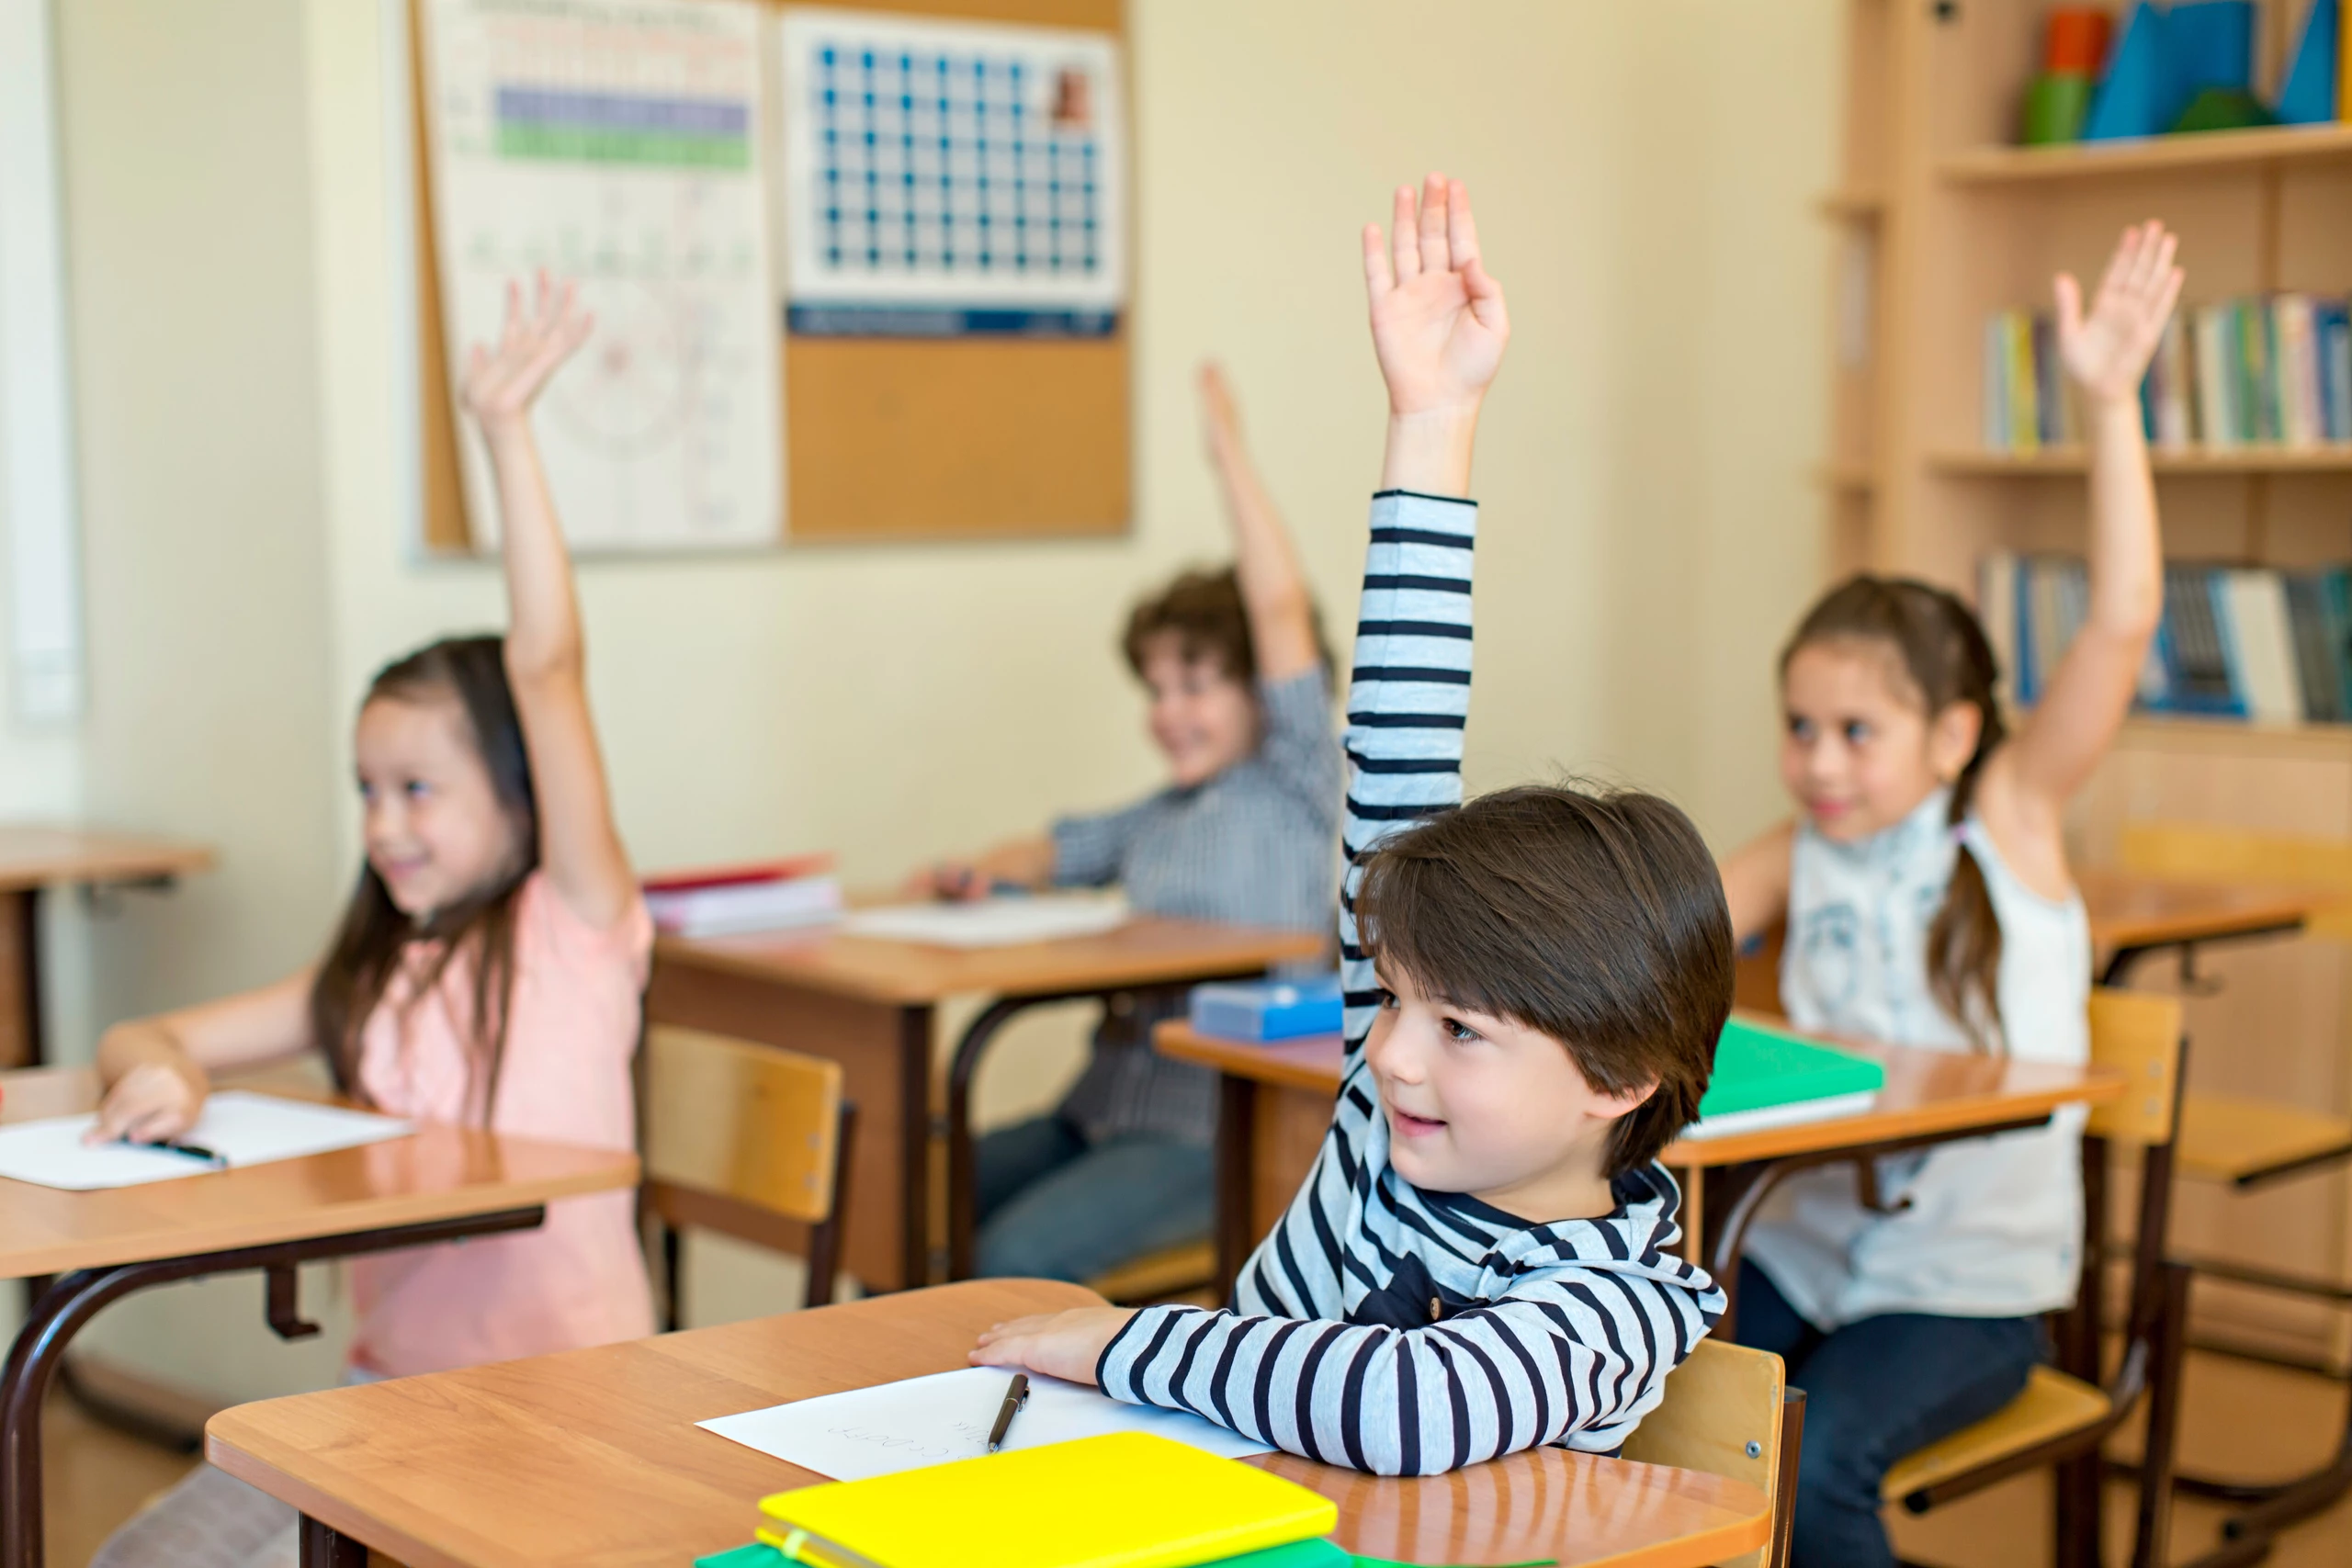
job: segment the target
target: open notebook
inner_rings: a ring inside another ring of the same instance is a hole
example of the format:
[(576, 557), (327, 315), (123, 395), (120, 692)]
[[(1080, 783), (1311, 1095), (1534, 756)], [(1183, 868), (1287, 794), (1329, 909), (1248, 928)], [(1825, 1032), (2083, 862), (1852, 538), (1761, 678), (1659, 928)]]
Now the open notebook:
[(0, 1177), (72, 1191), (107, 1189), (205, 1175), (213, 1171), (299, 1157), (401, 1136), (414, 1131), (412, 1123), (396, 1118), (232, 1089), (209, 1096), (196, 1125), (175, 1142), (183, 1148), (198, 1148), (219, 1156), (216, 1161), (174, 1150), (114, 1143), (87, 1146), (82, 1139), (96, 1119), (88, 1113), (0, 1126)]

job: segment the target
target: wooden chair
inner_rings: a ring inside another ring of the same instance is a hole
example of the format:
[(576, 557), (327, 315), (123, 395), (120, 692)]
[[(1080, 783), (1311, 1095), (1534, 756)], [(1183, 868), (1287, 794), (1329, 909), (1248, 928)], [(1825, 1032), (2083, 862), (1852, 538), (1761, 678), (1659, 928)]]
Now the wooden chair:
[(1784, 1363), (1776, 1354), (1707, 1338), (1666, 1380), (1663, 1403), (1644, 1418), (1622, 1451), (1627, 1460), (1704, 1472), (1758, 1485), (1772, 1504), (1772, 1537), (1767, 1546), (1736, 1560), (1734, 1568), (1781, 1568), (1785, 1562), (1793, 1512), (1791, 1503), (1802, 1442), (1804, 1391), (1787, 1386)]
[(842, 1097), (839, 1063), (693, 1030), (655, 1024), (646, 1033), (645, 1202), (662, 1225), (666, 1328), (676, 1329), (681, 1320), (680, 1231), (707, 1224), (783, 1251), (801, 1251), (808, 1263), (804, 1305), (828, 1304), (839, 1266), (842, 1218), (847, 1203), (856, 1107)]
[[(2184, 1050), (2178, 998), (2097, 990), (2090, 1001), (2091, 1055), (2096, 1063), (2125, 1072), (2132, 1086), (2120, 1100), (2092, 1109), (2083, 1145), (2086, 1240), (2078, 1308), (2059, 1321), (2060, 1368), (2036, 1368), (2025, 1390), (2003, 1410), (1903, 1459), (1885, 1475), (1881, 1495), (1917, 1514), (2031, 1469), (2057, 1465), (2056, 1562), (2095, 1568), (2100, 1562), (2101, 1446), (2145, 1396), (2148, 1407), (2134, 1549), (2134, 1568), (2154, 1568), (2165, 1562), (2188, 1270), (2163, 1254), (2173, 1182)], [(2110, 1142), (2136, 1144), (2143, 1151), (2129, 1313), (2122, 1353), (2114, 1374), (2100, 1380), (2098, 1323)]]
[[(2352, 842), (2183, 824), (2137, 823), (2121, 829), (2118, 863), (2130, 873), (2189, 880), (2222, 880), (2327, 887), (2346, 897), (2346, 908), (2321, 911), (2306, 926), (2312, 935), (2352, 942)], [(2352, 1118), (2282, 1103), (2192, 1092), (2185, 1098), (2179, 1156), (2181, 1173), (2245, 1191), (2352, 1161)], [(2248, 1284), (2345, 1301), (2345, 1293), (2285, 1276), (2191, 1261), (2193, 1268)], [(2183, 981), (2195, 981), (2190, 953), (2183, 951)]]
[(1216, 1280), (1216, 1254), (1214, 1241), (1205, 1239), (1182, 1244), (1132, 1259), (1085, 1281), (1088, 1288), (1117, 1305), (1146, 1305), (1211, 1290)]

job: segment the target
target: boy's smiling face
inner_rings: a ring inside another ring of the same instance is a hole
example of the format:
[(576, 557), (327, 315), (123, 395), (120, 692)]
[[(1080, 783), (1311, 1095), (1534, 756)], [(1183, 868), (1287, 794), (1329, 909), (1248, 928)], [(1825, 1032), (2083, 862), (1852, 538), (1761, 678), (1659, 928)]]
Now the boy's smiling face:
[(1645, 1102), (1655, 1086), (1615, 1096), (1590, 1085), (1561, 1041), (1516, 1021), (1462, 1007), (1423, 992), (1412, 976), (1380, 967), (1385, 997), (1363, 1048), (1390, 1130), (1390, 1162), (1406, 1179), (1427, 1190), (1466, 1193), (1533, 1224), (1602, 1215), (1614, 1207), (1606, 1173), (1608, 1141), (1618, 1119)]

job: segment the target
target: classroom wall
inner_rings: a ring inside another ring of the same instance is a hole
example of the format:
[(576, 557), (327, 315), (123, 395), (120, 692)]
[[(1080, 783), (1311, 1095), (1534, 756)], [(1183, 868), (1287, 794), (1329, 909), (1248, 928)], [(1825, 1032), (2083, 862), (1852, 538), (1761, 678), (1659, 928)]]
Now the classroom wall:
[[(1036, 827), (1056, 808), (1116, 803), (1155, 781), (1139, 710), (1112, 644), (1129, 598), (1179, 565), (1225, 553), (1189, 384), (1203, 354), (1226, 356), (1253, 438), (1335, 628), (1350, 623), (1365, 496), (1376, 475), (1382, 402), (1363, 330), (1355, 234), (1394, 184), (1436, 164), (1472, 182), (1491, 266), (1510, 290), (1516, 340), (1481, 441), (1480, 682), (1469, 746), (1475, 788), (1577, 768), (1641, 781), (1682, 799), (1720, 843), (1772, 814), (1769, 651), (1814, 585), (1818, 506), (1804, 478), (1821, 444), (1827, 250), (1805, 203), (1830, 181), (1837, 7), (1828, 0), (1747, 7), (1713, 0), (1467, 0), (1440, 7), (1395, 0), (1135, 0), (1130, 8), (1137, 123), (1136, 523), (1125, 539), (584, 563), (594, 694), (628, 842), (646, 866), (830, 846), (854, 883), (888, 882), (922, 859)], [(358, 851), (345, 780), (350, 706), (376, 665), (425, 637), (500, 619), (493, 571), (415, 558), (405, 442), (405, 243), (392, 220), (387, 28), (364, 0), (75, 0), (61, 33), (92, 609), (93, 708), (80, 747), (88, 811), (218, 842), (223, 869), (96, 931), (86, 1012), (96, 1022), (282, 972), (310, 955)], [(126, 1303), (99, 1326), (107, 1353), (211, 1393), (249, 1396), (322, 1377), (333, 1346), (277, 1347), (256, 1323), (257, 1287), (224, 1281), (190, 1303)], [(1011, 1039), (983, 1102), (997, 1116), (1049, 1100), (1080, 1039), (1075, 1009)]]

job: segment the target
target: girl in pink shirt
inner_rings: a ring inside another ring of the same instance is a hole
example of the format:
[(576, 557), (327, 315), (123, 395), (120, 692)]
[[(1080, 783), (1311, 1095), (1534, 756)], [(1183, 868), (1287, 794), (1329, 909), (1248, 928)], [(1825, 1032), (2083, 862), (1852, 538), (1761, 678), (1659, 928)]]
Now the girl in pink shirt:
[[(539, 277), (531, 301), (511, 288), (503, 341), (472, 351), (462, 392), (496, 472), (511, 623), (506, 636), (443, 639), (394, 662), (377, 675), (358, 713), (355, 748), (367, 859), (327, 953), (315, 965), (258, 990), (113, 1028), (100, 1043), (98, 1066), (107, 1090), (93, 1139), (164, 1140), (191, 1127), (208, 1093), (209, 1073), (322, 1051), (345, 1093), (386, 1112), (616, 1150), (634, 1146), (631, 1075), (653, 931), (612, 818), (585, 687), (582, 635), (570, 564), (528, 421), (534, 398), (592, 329), (571, 289)], [(643, 1337), (654, 1330), (630, 1192), (555, 1201), (536, 1231), (358, 1260), (353, 1266), (359, 1325), (349, 1356), (355, 1376), (394, 1377)], [(262, 1562), (291, 1541), (291, 1512), (216, 1472), (202, 1472), (110, 1541), (100, 1563), (179, 1558), (200, 1534), (209, 1562)]]

